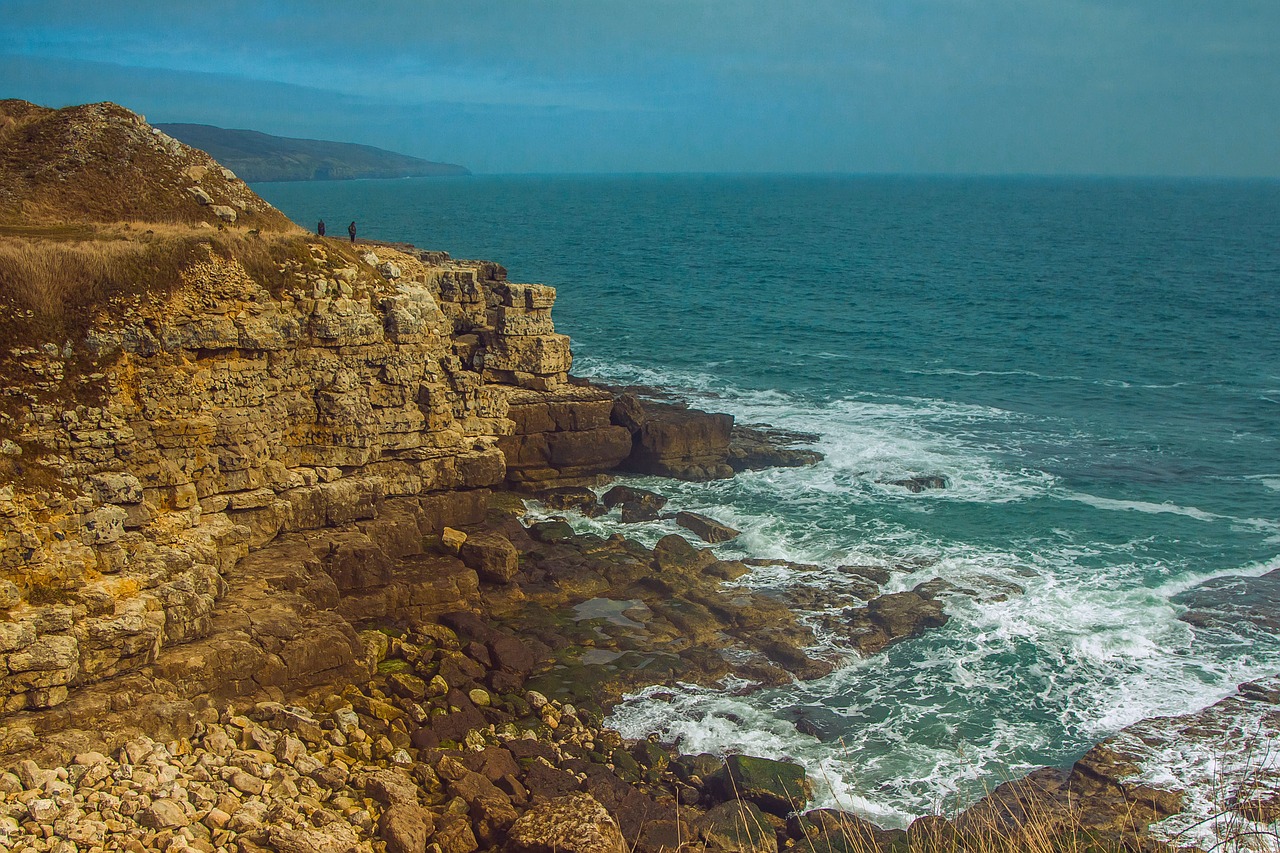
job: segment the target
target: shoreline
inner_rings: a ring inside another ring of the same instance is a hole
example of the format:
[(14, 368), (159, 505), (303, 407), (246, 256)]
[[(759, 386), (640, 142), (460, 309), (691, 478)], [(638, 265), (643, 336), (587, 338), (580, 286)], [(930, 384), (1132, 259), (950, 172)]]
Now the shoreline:
[[(912, 577), (910, 590), (887, 584), (901, 565), (838, 565), (839, 590), (758, 590), (724, 583), (772, 567), (799, 575), (818, 567), (749, 558), (725, 560), (690, 541), (726, 542), (738, 533), (711, 516), (666, 510), (663, 495), (629, 486), (602, 491), (612, 471), (707, 482), (759, 467), (812, 464), (804, 438), (574, 380), (569, 340), (552, 323), (553, 287), (509, 281), (502, 265), (392, 244), (317, 239), (302, 233), (227, 170), (112, 104), (53, 111), (10, 100), (2, 105), (26, 145), (5, 161), (3, 324), (13, 342), (0, 356), (4, 406), (0, 419), (0, 729), (0, 832), (30, 853), (76, 853), (81, 847), (285, 853), (470, 853), (474, 849), (563, 850), (589, 836), (593, 849), (659, 851), (696, 839), (704, 850), (849, 849), (851, 837), (873, 849), (1034, 846), (1035, 832), (1145, 845), (1144, 823), (1182, 805), (1177, 794), (1132, 778), (1138, 765), (1122, 745), (1099, 745), (1071, 770), (1042, 770), (1004, 786), (951, 822), (934, 816), (893, 832), (824, 809), (789, 819), (813, 795), (803, 767), (762, 757), (681, 755), (650, 738), (624, 742), (599, 713), (627, 691), (655, 683), (779, 685), (829, 674), (841, 659), (819, 650), (818, 631), (838, 637), (841, 649), (868, 656), (947, 622), (947, 603), (1022, 592)], [(624, 536), (576, 532), (565, 521), (520, 522), (528, 496), (557, 511), (597, 514), (609, 503), (625, 522), (670, 518), (684, 529), (645, 547)], [(946, 487), (946, 477), (926, 474), (876, 482), (906, 492)], [(1240, 698), (1270, 712), (1280, 695), (1263, 683)], [(1273, 802), (1243, 800), (1223, 805), (1266, 817)], [(101, 283), (92, 293), (66, 290), (79, 274)], [(18, 215), (38, 199), (41, 221)]]

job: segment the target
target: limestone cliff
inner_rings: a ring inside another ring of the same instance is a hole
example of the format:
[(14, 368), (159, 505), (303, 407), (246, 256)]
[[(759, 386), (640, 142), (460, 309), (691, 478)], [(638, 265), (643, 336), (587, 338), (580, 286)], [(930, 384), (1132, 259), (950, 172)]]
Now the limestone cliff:
[[(29, 749), (47, 732), (94, 725), (146, 703), (150, 715), (182, 717), (184, 704), (199, 695), (274, 695), (362, 670), (365, 653), (354, 629), (362, 619), (422, 614), (433, 606), (466, 607), (476, 574), (451, 557), (425, 557), (441, 527), (483, 519), (490, 487), (504, 483), (509, 470), (499, 443), (516, 433), (515, 404), (522, 433), (555, 435), (556, 463), (522, 479), (541, 484), (586, 478), (617, 463), (631, 449), (627, 432), (608, 423), (611, 394), (568, 384), (569, 342), (552, 325), (553, 288), (507, 281), (503, 267), (422, 251), (350, 245), (296, 234), (268, 238), (251, 232), (226, 245), (194, 226), (171, 237), (187, 243), (170, 287), (112, 285), (77, 324), (40, 322), (22, 282), (0, 268), (0, 292), (12, 316), (31, 318), (0, 352), (5, 382), (0, 442), (0, 752)], [(171, 140), (151, 152), (172, 185), (158, 211), (168, 221), (200, 223), (211, 198), (191, 150)], [(85, 155), (81, 172), (109, 172), (104, 139), (124, 125), (150, 137), (142, 120), (113, 107), (87, 111), (111, 121), (77, 122), (76, 115), (39, 113), (42, 124), (74, 129)], [(38, 255), (62, 235), (10, 231), (4, 239)], [(33, 209), (29, 181), (8, 180), (3, 196), (12, 209)], [(268, 221), (278, 214), (238, 183), (243, 208)], [(93, 239), (132, 240), (127, 234), (95, 232)]]

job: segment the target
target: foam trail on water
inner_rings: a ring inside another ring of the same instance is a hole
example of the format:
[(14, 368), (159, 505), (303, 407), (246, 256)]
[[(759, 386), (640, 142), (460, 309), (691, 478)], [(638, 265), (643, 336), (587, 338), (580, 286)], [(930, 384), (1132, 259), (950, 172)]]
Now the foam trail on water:
[(1061, 495), (1065, 499), (1084, 503), (1099, 509), (1122, 511), (1132, 511), (1157, 514), (1162, 513), (1180, 515), (1203, 521), (1211, 521), (1223, 518), (1223, 516), (1192, 507), (1184, 507), (1169, 503), (1157, 503), (1138, 501), (1110, 499), (1082, 493), (1071, 492)]

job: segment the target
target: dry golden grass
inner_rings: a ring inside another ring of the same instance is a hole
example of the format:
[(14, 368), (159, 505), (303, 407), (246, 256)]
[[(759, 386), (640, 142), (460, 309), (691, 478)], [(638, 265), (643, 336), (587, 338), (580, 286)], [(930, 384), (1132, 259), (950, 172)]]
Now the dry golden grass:
[(220, 221), (212, 205), (198, 203), (188, 189), (197, 183), (217, 205), (227, 205), (237, 211), (237, 225), (286, 232), (296, 227), (237, 179), (224, 175), (220, 166), (207, 155), (154, 132), (142, 118), (115, 104), (92, 104), (53, 110), (16, 100), (0, 100), (0, 223), (20, 227), (80, 222), (110, 223), (133, 219), (188, 224), (203, 222), (216, 226)]
[(0, 321), (11, 345), (79, 340), (96, 312), (116, 297), (138, 295), (160, 296), (179, 285), (184, 268), (213, 254), (240, 262), (254, 279), (274, 291), (285, 284), (279, 265), (288, 258), (309, 260), (308, 238), (302, 232), (264, 237), (253, 232), (231, 229), (216, 232), (173, 224), (127, 223), (84, 232), (83, 226), (55, 229), (51, 234), (28, 228), (29, 236), (0, 239), (0, 303), (5, 315)]

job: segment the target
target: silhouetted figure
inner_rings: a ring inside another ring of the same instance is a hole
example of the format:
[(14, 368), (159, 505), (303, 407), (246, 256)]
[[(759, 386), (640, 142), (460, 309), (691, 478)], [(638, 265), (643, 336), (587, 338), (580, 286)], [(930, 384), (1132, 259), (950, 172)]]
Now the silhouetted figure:
[(317, 226), (317, 231), (318, 235), (322, 237), (325, 236), (326, 227), (324, 221), (320, 220)]
[(353, 244), (356, 240), (357, 229), (355, 221), (352, 221), (347, 229), (350, 237), (350, 240)]

